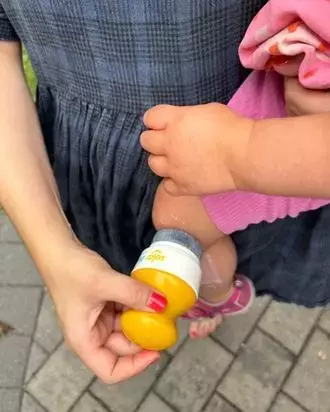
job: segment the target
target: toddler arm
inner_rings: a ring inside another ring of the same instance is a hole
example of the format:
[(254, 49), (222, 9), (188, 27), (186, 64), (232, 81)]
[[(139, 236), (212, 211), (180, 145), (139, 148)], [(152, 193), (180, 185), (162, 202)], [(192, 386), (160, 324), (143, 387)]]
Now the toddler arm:
[(293, 196), (330, 197), (330, 113), (324, 113), (315, 115), (262, 120), (256, 122), (251, 137), (247, 146), (246, 161), (238, 167), (241, 185), (241, 189), (270, 195)]

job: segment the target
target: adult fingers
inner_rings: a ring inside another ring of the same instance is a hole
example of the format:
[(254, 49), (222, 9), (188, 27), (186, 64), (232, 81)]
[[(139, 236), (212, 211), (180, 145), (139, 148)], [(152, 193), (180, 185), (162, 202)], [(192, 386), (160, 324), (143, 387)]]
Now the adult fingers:
[(113, 331), (107, 335), (106, 341), (104, 346), (111, 350), (114, 353), (120, 356), (129, 355), (135, 354), (141, 351), (141, 348), (137, 345), (131, 342), (125, 337), (121, 331), (121, 319), (120, 321), (121, 314), (116, 314), (113, 324)]
[[(142, 352), (137, 349), (135, 345), (130, 344), (119, 332), (114, 332), (112, 328), (118, 322), (114, 322), (114, 318), (110, 313), (102, 314), (92, 328), (88, 327), (87, 319), (82, 318), (78, 323), (74, 321), (73, 325), (66, 325), (69, 332), (66, 336), (68, 343), (86, 365), (89, 368), (103, 381), (107, 383), (114, 383), (132, 376), (140, 372), (153, 362), (159, 358), (159, 353), (155, 352), (147, 353), (143, 352), (143, 356), (138, 356)], [(119, 360), (119, 356), (123, 356), (124, 362)], [(137, 362), (134, 360), (137, 355)]]
[(141, 372), (152, 363), (158, 360), (160, 355), (156, 352), (147, 352), (145, 351), (123, 356), (119, 356), (113, 352), (113, 350), (105, 346), (96, 348), (94, 348), (88, 344), (81, 347), (77, 352), (82, 360), (96, 375), (99, 379), (108, 384), (116, 383), (129, 378)]
[(104, 382), (108, 383), (108, 384), (120, 382), (124, 380), (128, 379), (140, 373), (153, 363), (159, 360), (160, 355), (156, 352), (142, 351), (134, 355), (121, 357), (116, 359), (116, 361), (113, 365), (112, 371), (111, 375), (109, 379)]
[(122, 333), (123, 332), (113, 332), (109, 337), (107, 341), (104, 346), (119, 356), (123, 356), (136, 354), (140, 352), (141, 351), (141, 347), (129, 341)]
[(98, 298), (102, 300), (119, 303), (127, 307), (145, 311), (158, 312), (163, 312), (167, 305), (167, 301), (165, 296), (154, 290), (151, 287), (128, 276), (109, 270), (109, 273), (103, 274), (102, 278), (97, 287)]

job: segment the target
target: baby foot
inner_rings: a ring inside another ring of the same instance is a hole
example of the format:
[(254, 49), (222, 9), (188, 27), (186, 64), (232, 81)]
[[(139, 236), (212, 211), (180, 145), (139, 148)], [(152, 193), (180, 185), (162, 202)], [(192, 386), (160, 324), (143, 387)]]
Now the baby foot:
[(197, 320), (191, 322), (189, 330), (189, 335), (191, 339), (198, 339), (205, 338), (211, 334), (214, 333), (218, 326), (222, 323), (223, 319), (223, 315), (219, 314), (212, 318), (201, 318)]
[(217, 304), (211, 304), (200, 298), (194, 307), (184, 315), (185, 318), (194, 319), (190, 327), (190, 336), (193, 338), (198, 338), (205, 337), (214, 332), (215, 330), (220, 324), (224, 316), (232, 316), (246, 313), (253, 303), (255, 296), (254, 286), (248, 278), (242, 275), (237, 275), (234, 284), (234, 290), (230, 297), (224, 302)]

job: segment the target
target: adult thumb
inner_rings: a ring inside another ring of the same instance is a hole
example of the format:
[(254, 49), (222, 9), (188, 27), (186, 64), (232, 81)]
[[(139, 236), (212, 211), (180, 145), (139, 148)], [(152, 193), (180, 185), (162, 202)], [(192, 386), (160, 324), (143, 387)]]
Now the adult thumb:
[(149, 286), (128, 276), (116, 272), (109, 275), (107, 275), (105, 279), (105, 283), (102, 287), (104, 295), (103, 297), (105, 300), (121, 304), (129, 308), (146, 311), (157, 312), (163, 312), (167, 305), (167, 301), (166, 297)]

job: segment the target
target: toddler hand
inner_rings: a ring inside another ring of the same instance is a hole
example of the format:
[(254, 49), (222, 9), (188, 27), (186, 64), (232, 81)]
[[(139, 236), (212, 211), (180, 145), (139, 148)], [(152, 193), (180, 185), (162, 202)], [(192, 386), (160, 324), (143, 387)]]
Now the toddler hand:
[(150, 153), (149, 162), (150, 168), (158, 175), (165, 178), (164, 186), (167, 191), (174, 195), (202, 195), (234, 190), (240, 188), (236, 172), (245, 156), (248, 140), (254, 125), (254, 121), (242, 118), (224, 105), (215, 103), (205, 105), (181, 107), (163, 105), (152, 108), (144, 115), (144, 123), (149, 130), (141, 134), (141, 146)]

